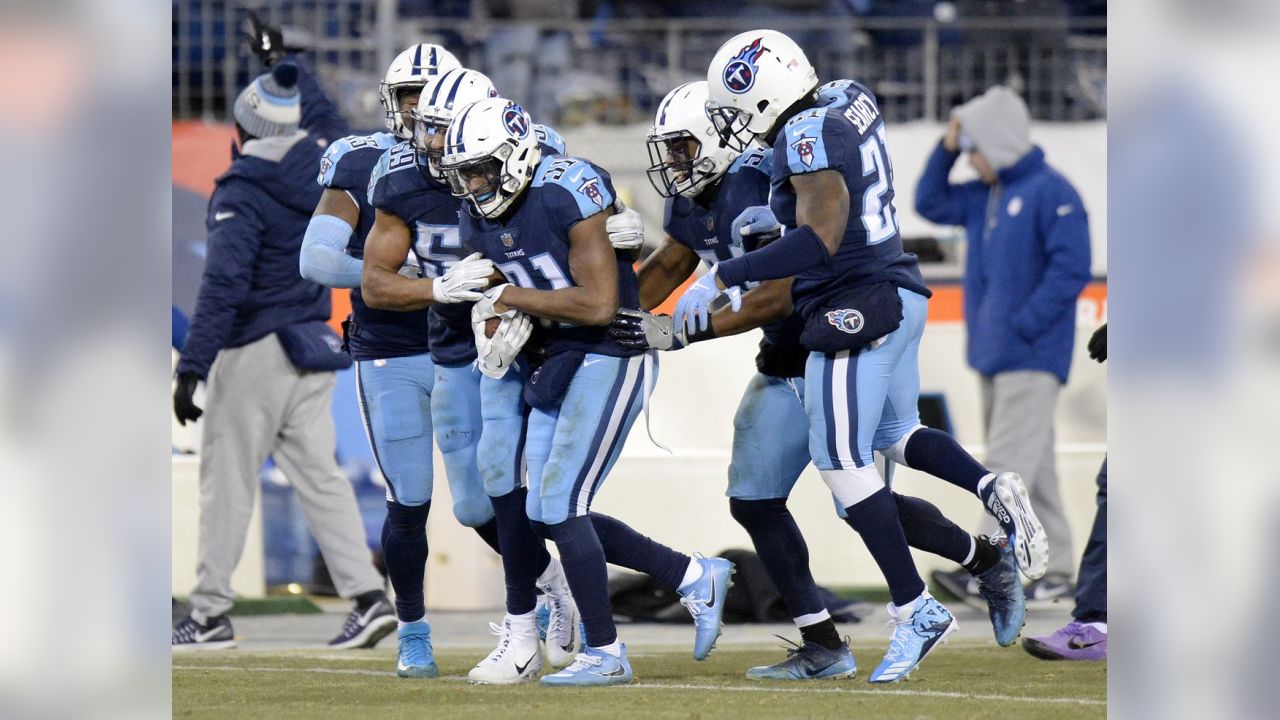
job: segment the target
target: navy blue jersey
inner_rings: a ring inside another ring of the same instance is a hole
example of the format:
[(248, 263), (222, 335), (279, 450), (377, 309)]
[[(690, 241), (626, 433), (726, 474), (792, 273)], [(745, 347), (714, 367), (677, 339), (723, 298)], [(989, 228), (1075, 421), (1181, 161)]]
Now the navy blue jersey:
[[(756, 249), (754, 236), (745, 239), (732, 232), (732, 223), (742, 211), (750, 206), (768, 205), (773, 151), (752, 147), (738, 157), (715, 187), (709, 208), (693, 199), (682, 196), (666, 199), (664, 230), (670, 237), (694, 251), (708, 265), (740, 256)], [(799, 342), (800, 323), (789, 319), (769, 324), (762, 329), (770, 343)], [(757, 283), (747, 282), (742, 289), (754, 287)]]
[[(359, 210), (358, 220), (346, 249), (347, 254), (358, 259), (363, 258), (365, 240), (374, 223), (375, 211), (369, 200), (368, 189), (370, 178), (384, 152), (400, 141), (392, 133), (380, 132), (365, 136), (347, 136), (331, 144), (321, 160), (318, 181), (321, 186), (345, 192), (357, 203)], [(349, 330), (349, 351), (354, 359), (364, 360), (420, 354), (427, 348), (414, 337), (416, 333), (402, 332), (401, 327), (414, 322), (413, 316), (417, 314), (375, 309), (365, 305), (359, 287), (351, 289), (352, 317), (353, 325)], [(417, 320), (417, 329), (425, 333), (425, 310)]]
[(792, 288), (797, 311), (807, 316), (829, 295), (859, 284), (889, 280), (905, 288), (929, 296), (915, 256), (903, 251), (894, 205), (893, 170), (889, 160), (884, 123), (871, 91), (854, 81), (842, 80), (822, 86), (817, 106), (793, 116), (785, 124), (774, 143), (770, 207), (784, 227), (796, 226), (796, 195), (790, 181), (790, 176), (830, 169), (841, 173), (847, 183), (850, 207), (849, 218), (841, 244), (829, 267), (798, 274)]
[[(452, 195), (447, 184), (430, 178), (424, 158), (419, 156), (407, 141), (401, 141), (383, 153), (368, 183), (368, 199), (374, 208), (398, 216), (411, 232), (411, 260), (416, 260), (423, 277), (436, 278), (444, 274), (453, 264), (467, 255), (459, 239), (457, 224), (460, 201)], [(404, 321), (404, 331), (411, 331), (422, 352), (429, 349), (435, 362), (449, 365), (470, 362), (476, 357), (470, 326), (470, 303), (432, 305), (428, 310), (394, 314), (414, 317)]]
[[(480, 217), (469, 211), (462, 212), (460, 228), (463, 243), (491, 259), (508, 280), (517, 286), (542, 290), (562, 289), (576, 284), (569, 268), (569, 231), (578, 222), (610, 209), (616, 197), (609, 176), (587, 160), (546, 154), (537, 167), (532, 181), (504, 223)], [(619, 357), (633, 356), (640, 352), (621, 347), (609, 336), (608, 328), (555, 323), (546, 329), (546, 350), (550, 356), (570, 349)], [(630, 261), (619, 252), (617, 256), (620, 307), (635, 309), (639, 307), (638, 283)]]

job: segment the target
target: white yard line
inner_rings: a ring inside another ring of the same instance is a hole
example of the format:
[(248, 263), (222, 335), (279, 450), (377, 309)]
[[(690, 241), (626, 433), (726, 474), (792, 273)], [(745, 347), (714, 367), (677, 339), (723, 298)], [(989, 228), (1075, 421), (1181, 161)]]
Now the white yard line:
[[(642, 682), (619, 686), (623, 688), (704, 691), (772, 693), (798, 693), (890, 695), (917, 697), (933, 697), (982, 701), (1061, 704), (1093, 706), (1105, 706), (1107, 701), (1081, 698), (1055, 697), (1039, 697), (923, 690), (881, 688), (877, 689), (866, 688), (727, 686), (669, 683), (646, 683)], [(332, 674), (380, 677), (391, 677), (393, 672), (343, 668), (306, 668), (250, 667), (203, 665), (175, 665), (173, 670), (267, 672)], [(467, 679), (459, 676), (446, 676), (436, 680), (463, 681)]]

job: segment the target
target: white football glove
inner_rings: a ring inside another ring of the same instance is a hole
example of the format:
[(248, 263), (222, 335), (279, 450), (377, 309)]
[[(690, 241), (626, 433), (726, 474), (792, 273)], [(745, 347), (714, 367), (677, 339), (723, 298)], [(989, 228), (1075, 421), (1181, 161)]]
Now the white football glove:
[(438, 303), (454, 303), (479, 300), (481, 296), (480, 288), (484, 286), (494, 272), (493, 263), (477, 252), (456, 263), (444, 274), (433, 280), (432, 289), (434, 301)]
[(644, 242), (644, 228), (643, 221), (639, 213), (629, 208), (625, 208), (624, 210), (607, 218), (606, 227), (611, 245), (617, 250), (633, 250), (642, 246)]
[(498, 313), (493, 306), (498, 302), (501, 295), (511, 283), (503, 283), (480, 293), (473, 304), (471, 317), (473, 326), (477, 323), (483, 324), (488, 319), (505, 315)]
[[(513, 309), (500, 315), (502, 319), (492, 338), (485, 338), (482, 344), (477, 346), (478, 367), (485, 375), (494, 379), (501, 379), (508, 371), (532, 333), (533, 323), (528, 315)], [(483, 338), (483, 322), (480, 329)]]

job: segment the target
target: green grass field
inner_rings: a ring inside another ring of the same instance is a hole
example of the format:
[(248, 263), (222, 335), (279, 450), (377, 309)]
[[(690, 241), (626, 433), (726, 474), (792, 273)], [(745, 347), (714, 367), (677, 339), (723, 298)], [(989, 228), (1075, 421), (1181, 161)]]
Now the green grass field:
[(953, 720), (976, 718), (1105, 718), (1106, 663), (1054, 663), (1035, 660), (1020, 649), (955, 640), (934, 653), (909, 679), (889, 686), (872, 686), (864, 680), (884, 650), (878, 643), (853, 644), (859, 667), (857, 679), (797, 683), (748, 681), (742, 674), (749, 666), (782, 659), (781, 649), (720, 648), (706, 662), (694, 662), (686, 649), (631, 651), (636, 681), (629, 686), (576, 690), (543, 688), (534, 683), (508, 687), (470, 686), (464, 676), (485, 651), (446, 650), (437, 655), (443, 677), (432, 681), (395, 678), (392, 649), (347, 652), (300, 650), (264, 653), (235, 650), (173, 656), (173, 716), (230, 720), (241, 718), (283, 719), (436, 717), (441, 718), (681, 718), (943, 718)]

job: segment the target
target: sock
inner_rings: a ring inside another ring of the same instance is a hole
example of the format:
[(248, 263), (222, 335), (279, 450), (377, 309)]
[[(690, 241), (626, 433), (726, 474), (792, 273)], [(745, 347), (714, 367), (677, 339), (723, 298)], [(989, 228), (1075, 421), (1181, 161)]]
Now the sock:
[(536, 536), (527, 518), (525, 508), (526, 488), (519, 488), (503, 496), (490, 498), (494, 510), (501, 549), (502, 562), (506, 587), (506, 609), (509, 615), (520, 616), (530, 612), (535, 608), (537, 591), (535, 585), (538, 576), (549, 560), (549, 554), (545, 547), (545, 542)]
[(385, 593), (381, 590), (374, 590), (358, 595), (354, 598), (356, 609), (362, 612), (368, 609), (373, 605), (381, 600), (385, 599)]
[(681, 592), (686, 588), (701, 578), (703, 574), (703, 568), (700, 562), (695, 558), (691, 558), (679, 584), (677, 590)]
[(547, 526), (556, 544), (565, 575), (577, 605), (589, 644), (593, 647), (608, 646), (617, 640), (608, 591), (605, 553), (590, 517), (574, 517), (557, 524)]
[(526, 613), (517, 615), (508, 612), (506, 619), (509, 621), (512, 628), (518, 634), (525, 634), (536, 633), (536, 614), (533, 610)]
[(491, 548), (501, 556), (500, 537), (497, 518), (495, 510), (495, 517), (491, 519), (483, 525), (473, 528), (479, 537)]
[(747, 500), (730, 498), (730, 512), (734, 519), (746, 530), (767, 573), (777, 589), (789, 614), (794, 618), (821, 614), (829, 617), (809, 568), (809, 555), (806, 542), (786, 504), (786, 499)]
[[(617, 519), (592, 511), (589, 520), (594, 529), (593, 535), (597, 536), (608, 563), (634, 570), (648, 575), (674, 590), (679, 588), (691, 560), (690, 556), (678, 552), (641, 534)], [(568, 568), (561, 553), (561, 562)]]
[(1085, 626), (1094, 628), (1096, 630), (1104, 634), (1107, 634), (1107, 623), (1104, 621), (1100, 622), (1095, 622), (1083, 623)]
[(422, 621), (426, 620), (425, 613), (419, 617), (415, 620), (404, 620), (398, 619), (397, 626), (398, 628), (402, 628), (406, 625), (411, 624)]
[(542, 522), (530, 519), (529, 522), (530, 526), (533, 530), (535, 535), (546, 541), (554, 541), (549, 526)]
[(608, 654), (616, 658), (621, 656), (621, 643), (616, 640), (608, 645), (600, 646), (591, 645), (591, 647)]
[(972, 539), (974, 547), (972, 558), (962, 563), (963, 567), (974, 575), (980, 575), (999, 563), (1000, 559), (1000, 553), (998, 547), (992, 543), (988, 536), (983, 535)]
[(860, 536), (884, 576), (895, 604), (902, 605), (912, 602), (924, 591), (925, 586), (917, 571), (910, 553), (893, 495), (887, 488), (882, 488), (860, 502), (846, 508), (846, 521)]
[(955, 523), (946, 518), (938, 508), (928, 501), (919, 498), (893, 493), (902, 529), (909, 546), (949, 559), (958, 564), (963, 564), (970, 553), (972, 545), (972, 537)]
[(426, 524), (431, 502), (427, 502), (420, 506), (406, 506), (394, 501), (387, 501), (387, 513), (382, 532), (382, 547), (389, 578), (396, 594), (397, 618), (421, 618), (425, 616), (424, 593), (425, 564), (428, 556), (428, 544), (426, 532)]
[(925, 598), (931, 598), (931, 595), (926, 588), (921, 593), (904, 604), (895, 604), (896, 622), (902, 622), (907, 620), (913, 615), (915, 602), (922, 597)]
[(904, 455), (908, 467), (923, 471), (971, 492), (977, 494), (979, 481), (990, 472), (964, 450), (954, 438), (944, 432), (930, 428), (920, 428), (911, 435), (904, 449)]
[(833, 620), (829, 617), (824, 620), (814, 624), (804, 626), (799, 628), (803, 642), (816, 644), (831, 650), (839, 650), (843, 645)]

